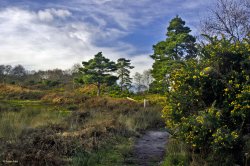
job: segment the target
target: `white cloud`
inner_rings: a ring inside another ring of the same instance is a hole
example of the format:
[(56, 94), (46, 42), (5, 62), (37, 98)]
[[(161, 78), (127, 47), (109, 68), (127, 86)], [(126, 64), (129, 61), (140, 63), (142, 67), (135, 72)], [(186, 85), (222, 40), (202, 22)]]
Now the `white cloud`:
[[(95, 19), (100, 17), (105, 19), (105, 23), (110, 24), (115, 24), (122, 30), (126, 31), (130, 31), (134, 28), (139, 25), (145, 25), (157, 17), (165, 15), (166, 13), (170, 13), (173, 9), (170, 10), (167, 8), (170, 4), (171, 0), (161, 0), (156, 2), (152, 2), (152, 0), (142, 0), (138, 1), (130, 0), (90, 0), (86, 1), (78, 0), (74, 0), (72, 1), (64, 1), (64, 5), (57, 5), (60, 7), (80, 12), (82, 12), (86, 15)], [(99, 20), (101, 24), (104, 22)]]
[[(136, 55), (137, 49), (133, 45), (121, 41), (120, 39), (137, 30), (140, 31), (140, 28), (151, 28), (147, 27), (149, 23), (160, 18), (163, 25), (168, 23), (164, 17), (173, 17), (180, 12), (191, 12), (186, 21), (188, 23), (191, 17), (198, 14), (194, 13), (195, 8), (201, 8), (206, 4), (201, 0), (158, 0), (160, 1), (144, 0), (137, 1), (131, 0), (71, 0), (73, 1), (63, 0), (59, 3), (50, 3), (43, 6), (41, 10), (32, 10), (32, 7), (28, 9), (14, 7), (0, 8), (0, 62), (14, 65), (19, 63), (34, 69), (63, 68), (68, 68), (75, 63), (90, 59), (99, 51), (103, 51), (104, 55), (113, 60), (122, 57), (130, 59), (135, 67), (134, 71), (142, 71), (151, 67), (153, 61), (148, 56), (150, 53), (143, 55)], [(154, 26), (163, 26), (157, 22)], [(192, 20), (198, 20), (193, 17)], [(197, 2), (200, 6), (195, 5)], [(36, 1), (41, 6), (43, 5)]]
[(148, 56), (150, 55), (141, 54), (143, 55), (138, 55), (131, 58), (131, 62), (132, 62), (131, 64), (135, 67), (131, 74), (133, 75), (136, 73), (134, 72), (138, 72), (142, 73), (142, 72), (151, 68), (153, 63), (153, 59)]
[[(95, 40), (114, 37), (124, 35), (121, 31), (111, 28), (105, 31), (103, 31), (99, 28), (83, 22), (76, 21), (67, 23), (63, 26), (57, 26), (56, 21), (55, 12), (52, 10), (43, 10), (47, 13), (53, 13), (53, 22), (49, 15), (42, 17), (47, 21), (51, 20), (50, 24), (40, 20), (39, 12), (30, 11), (16, 8), (9, 8), (0, 11), (0, 62), (2, 63), (14, 65), (18, 64), (22, 64), (31, 69), (39, 69), (60, 68), (65, 69), (70, 67), (74, 64), (92, 58), (97, 52), (102, 51), (104, 55), (114, 61), (121, 57), (126, 57), (134, 51), (134, 47), (128, 44), (116, 42), (116, 46), (106, 47), (99, 47), (94, 44)], [(140, 64), (138, 59), (133, 63), (144, 66), (146, 64)]]
[(53, 21), (54, 17), (65, 18), (71, 16), (71, 12), (67, 10), (60, 9), (56, 9), (52, 8), (51, 9), (39, 10), (37, 14), (38, 14), (39, 19), (43, 21)]
[(43, 21), (52, 21), (54, 18), (52, 14), (49, 10), (44, 10), (46, 11), (39, 11), (38, 14), (39, 19)]
[(51, 9), (51, 12), (55, 15), (59, 17), (63, 18), (71, 16), (71, 12), (67, 10), (60, 9), (56, 10), (57, 9)]

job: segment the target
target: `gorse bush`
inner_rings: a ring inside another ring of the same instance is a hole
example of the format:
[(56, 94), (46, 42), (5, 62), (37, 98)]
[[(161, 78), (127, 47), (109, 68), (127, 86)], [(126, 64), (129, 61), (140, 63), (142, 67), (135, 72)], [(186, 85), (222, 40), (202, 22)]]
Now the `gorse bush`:
[[(244, 156), (242, 146), (243, 140), (243, 136), (247, 134), (247, 130), (246, 125), (250, 123), (249, 118), (250, 88), (249, 84), (250, 64), (250, 58), (249, 60), (250, 51), (249, 38), (241, 42), (234, 43), (222, 37), (222, 39), (210, 38), (210, 43), (202, 47), (202, 53), (199, 60), (194, 59), (190, 59), (181, 64), (176, 64), (169, 77), (170, 86), (170, 90), (167, 96), (167, 104), (163, 111), (163, 116), (165, 117), (167, 126), (170, 128), (173, 135), (189, 144), (192, 148), (194, 153), (198, 153), (205, 162), (225, 165), (235, 163), (242, 164)], [(239, 153), (234, 153), (236, 151)]]

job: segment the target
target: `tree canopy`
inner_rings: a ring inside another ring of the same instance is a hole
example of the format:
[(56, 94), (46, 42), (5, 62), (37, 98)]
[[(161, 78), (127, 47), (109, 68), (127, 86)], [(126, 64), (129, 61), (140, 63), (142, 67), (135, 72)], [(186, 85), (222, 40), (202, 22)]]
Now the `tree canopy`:
[(117, 72), (119, 80), (119, 82), (121, 90), (122, 92), (125, 89), (129, 89), (131, 86), (132, 82), (132, 78), (130, 76), (130, 69), (133, 69), (134, 67), (133, 65), (132, 67), (130, 60), (128, 60), (124, 58), (121, 58), (117, 60)]
[(82, 63), (83, 67), (79, 69), (82, 74), (82, 76), (76, 80), (80, 83), (89, 84), (94, 84), (97, 86), (98, 90), (97, 95), (100, 96), (101, 92), (101, 86), (102, 84), (111, 85), (116, 83), (117, 77), (111, 74), (117, 70), (117, 66), (116, 66), (115, 62), (111, 61), (107, 58), (105, 58), (102, 54), (102, 52), (100, 52), (96, 54), (93, 59), (91, 59), (88, 61), (83, 61)]
[(167, 29), (167, 33), (166, 35), (167, 37), (165, 41), (161, 41), (154, 45), (153, 48), (154, 53), (150, 56), (152, 57), (154, 61), (152, 72), (152, 76), (154, 77), (155, 81), (153, 82), (154, 88), (155, 91), (163, 93), (167, 91), (168, 87), (167, 78), (173, 64), (176, 64), (176, 62), (180, 62), (186, 59), (193, 58), (196, 56), (197, 49), (196, 48), (195, 43), (196, 39), (191, 35), (189, 34), (191, 31), (189, 27), (185, 26), (185, 21), (184, 21), (178, 16), (177, 16), (171, 20), (169, 25)]

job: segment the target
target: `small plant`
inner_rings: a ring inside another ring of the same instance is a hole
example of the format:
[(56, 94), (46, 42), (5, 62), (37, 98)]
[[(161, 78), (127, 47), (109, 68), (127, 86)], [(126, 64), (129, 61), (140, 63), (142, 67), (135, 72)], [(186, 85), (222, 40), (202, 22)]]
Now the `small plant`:
[(166, 156), (162, 165), (163, 166), (189, 166), (190, 164), (190, 153), (188, 145), (184, 144), (184, 143), (177, 140), (173, 138), (171, 138), (168, 140), (167, 147)]

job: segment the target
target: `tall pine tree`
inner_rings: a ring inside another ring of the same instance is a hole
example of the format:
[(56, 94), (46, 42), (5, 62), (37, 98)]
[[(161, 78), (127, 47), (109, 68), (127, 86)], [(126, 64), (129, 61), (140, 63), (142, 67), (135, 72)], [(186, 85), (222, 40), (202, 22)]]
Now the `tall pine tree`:
[(167, 91), (168, 89), (168, 84), (167, 80), (169, 76), (171, 68), (171, 66), (178, 63), (182, 63), (183, 61), (187, 59), (196, 57), (196, 54), (197, 50), (195, 46), (196, 39), (191, 35), (189, 34), (191, 31), (189, 27), (185, 26), (185, 21), (184, 21), (178, 16), (175, 17), (175, 18), (171, 20), (169, 26), (168, 26), (166, 35), (167, 37), (165, 41), (161, 41), (154, 45), (153, 48), (154, 53), (150, 56), (154, 61), (152, 72), (152, 75), (155, 80), (152, 84), (151, 89), (152, 89), (157, 92), (163, 93)]
[(121, 91), (129, 89), (131, 87), (132, 79), (130, 76), (130, 69), (133, 69), (134, 67), (135, 66), (131, 66), (130, 60), (128, 60), (124, 58), (121, 58), (117, 60), (117, 70), (118, 68), (117, 72), (119, 80), (120, 87)]

